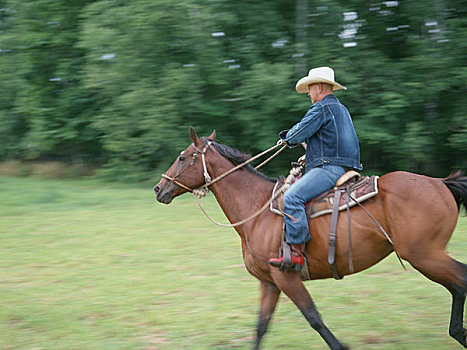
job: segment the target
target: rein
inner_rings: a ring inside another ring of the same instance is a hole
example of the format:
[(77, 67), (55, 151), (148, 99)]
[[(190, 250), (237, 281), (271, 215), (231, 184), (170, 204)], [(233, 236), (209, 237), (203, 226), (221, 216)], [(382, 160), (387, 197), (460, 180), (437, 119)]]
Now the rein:
[(264, 151), (258, 154), (244, 162), (227, 171), (216, 178), (212, 181), (207, 171), (206, 163), (204, 154), (209, 147), (212, 142), (208, 141), (207, 145), (204, 149), (202, 153), (202, 157), (204, 173), (206, 183), (198, 189), (208, 188), (207, 187), (229, 175), (239, 169), (255, 160), (259, 158), (265, 154), (273, 150), (282, 145), (282, 148), (272, 156), (262, 163), (254, 169), (258, 169), (280, 153), (286, 146), (285, 142), (280, 141), (275, 145)]
[(283, 187), (282, 187), (274, 194), (272, 196), (257, 212), (246, 218), (242, 220), (232, 224), (226, 224), (220, 223), (216, 221), (211, 217), (210, 217), (204, 209), (199, 201), (198, 196), (195, 195), (194, 197), (197, 203), (201, 210), (210, 221), (219, 226), (226, 227), (235, 227), (243, 224), (247, 222), (260, 215), (263, 211), (267, 209), (272, 202), (288, 187), (284, 185)]
[[(193, 143), (192, 145), (197, 152), (201, 153), (201, 157), (203, 166), (203, 173), (205, 180), (205, 184), (196, 189), (191, 188), (178, 181), (177, 179), (184, 171), (173, 178), (165, 174), (161, 176), (193, 194), (196, 201), (201, 210), (208, 219), (215, 224), (224, 227), (234, 227), (245, 223), (260, 215), (281, 193), (287, 189), (289, 184), (284, 184), (277, 192), (272, 194), (271, 198), (256, 212), (250, 216), (242, 220), (232, 224), (223, 224), (216, 221), (210, 217), (204, 209), (199, 201), (200, 198), (206, 195), (209, 191), (209, 186), (219, 181), (232, 173), (280, 146), (283, 146), (271, 156), (254, 168), (258, 169), (274, 158), (286, 148), (287, 144), (280, 139), (275, 145), (240, 164), (220, 175), (214, 179), (212, 179), (208, 172), (205, 158), (205, 154), (213, 142), (209, 140), (204, 146), (203, 150), (199, 150)], [(197, 158), (198, 154), (194, 152), (192, 162), (189, 164), (192, 165)]]

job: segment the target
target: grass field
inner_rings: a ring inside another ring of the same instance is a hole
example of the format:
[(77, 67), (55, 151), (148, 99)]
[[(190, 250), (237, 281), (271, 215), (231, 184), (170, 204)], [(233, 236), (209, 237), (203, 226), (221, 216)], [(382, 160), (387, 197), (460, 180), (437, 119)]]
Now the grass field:
[[(246, 272), (242, 262), (239, 238), (233, 229), (220, 228), (210, 223), (201, 213), (189, 194), (178, 198), (169, 206), (156, 203), (151, 186), (106, 184), (86, 181), (47, 180), (0, 177), (0, 349), (210, 349), (251, 349), (258, 308), (258, 282)], [(450, 296), (446, 290), (426, 279), (410, 267), (404, 272), (393, 254), (380, 264), (364, 272), (339, 281), (329, 280), (307, 282), (307, 286), (328, 326), (341, 341), (356, 349), (461, 349), (447, 333), (450, 310)], [(282, 296), (263, 344), (263, 349), (327, 349), (326, 345), (287, 298)], [(448, 248), (453, 257), (467, 263), (467, 218), (462, 216)], [(215, 218), (223, 220), (223, 215), (211, 196), (203, 201), (207, 209)]]

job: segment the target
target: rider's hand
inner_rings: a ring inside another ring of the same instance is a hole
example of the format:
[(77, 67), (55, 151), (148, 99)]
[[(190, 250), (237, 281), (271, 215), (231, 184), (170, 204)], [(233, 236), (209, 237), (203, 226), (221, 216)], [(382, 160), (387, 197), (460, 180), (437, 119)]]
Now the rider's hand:
[(305, 159), (306, 155), (304, 155), (300, 157), (297, 161), (297, 163), (303, 167), (304, 167), (306, 162), (305, 163)]
[(287, 134), (289, 130), (287, 129), (288, 130), (284, 130), (279, 133), (279, 137), (282, 139), (285, 139)]

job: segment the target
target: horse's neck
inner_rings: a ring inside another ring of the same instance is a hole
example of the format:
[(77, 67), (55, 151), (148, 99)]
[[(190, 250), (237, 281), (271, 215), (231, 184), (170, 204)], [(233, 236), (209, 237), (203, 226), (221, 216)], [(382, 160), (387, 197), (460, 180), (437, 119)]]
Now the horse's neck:
[[(240, 169), (211, 186), (211, 189), (217, 200), (221, 208), (230, 222), (232, 223), (240, 221), (250, 216), (259, 210), (271, 196), (274, 183), (267, 180), (244, 169)], [(212, 170), (212, 177), (215, 178), (232, 167), (231, 163), (226, 160), (229, 165), (218, 166)], [(247, 227), (250, 225), (246, 224), (241, 226)], [(236, 229), (240, 233), (241, 230)]]

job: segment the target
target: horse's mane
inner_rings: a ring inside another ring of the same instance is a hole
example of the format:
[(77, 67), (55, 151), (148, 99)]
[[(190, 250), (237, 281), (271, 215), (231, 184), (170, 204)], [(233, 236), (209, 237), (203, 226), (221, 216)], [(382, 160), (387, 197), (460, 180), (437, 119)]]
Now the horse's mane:
[[(251, 155), (246, 154), (238, 150), (224, 144), (222, 144), (216, 141), (209, 140), (217, 151), (224, 157), (230, 161), (235, 165), (238, 165), (246, 161), (251, 158)], [(277, 182), (277, 178), (271, 178), (259, 171), (249, 164), (242, 167), (251, 173), (252, 173), (268, 181), (273, 183)], [(203, 142), (207, 142), (208, 138), (205, 137), (201, 138)]]

